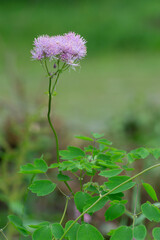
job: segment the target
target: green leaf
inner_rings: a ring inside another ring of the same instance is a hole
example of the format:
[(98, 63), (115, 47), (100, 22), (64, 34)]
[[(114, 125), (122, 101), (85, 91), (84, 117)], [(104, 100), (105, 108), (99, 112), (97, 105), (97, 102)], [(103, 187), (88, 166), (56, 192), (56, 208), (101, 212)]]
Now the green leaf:
[(55, 187), (56, 189), (56, 184), (51, 182), (50, 180), (39, 180), (35, 181), (30, 185), (28, 189), (32, 191), (32, 192), (37, 194), (37, 196), (44, 196), (49, 194), (54, 191)]
[(151, 185), (147, 183), (142, 183), (142, 184), (146, 191), (149, 195), (154, 201), (158, 201), (158, 199), (155, 191)]
[(92, 138), (80, 135), (79, 136), (75, 136), (75, 138), (76, 138), (88, 141), (94, 141)]
[(93, 226), (89, 224), (84, 224), (80, 226), (77, 233), (77, 237), (76, 240), (104, 240), (104, 239), (101, 233)]
[(154, 238), (154, 240), (159, 240), (160, 238), (160, 227), (157, 227), (153, 229), (152, 234)]
[(60, 181), (70, 181), (71, 179), (69, 176), (61, 174), (60, 172), (57, 176), (57, 179)]
[(69, 160), (74, 159), (81, 157), (84, 157), (85, 155), (84, 151), (83, 151), (79, 148), (71, 146), (70, 147), (69, 145), (68, 150), (62, 150), (60, 151), (60, 155), (62, 158), (63, 159)]
[(146, 149), (142, 147), (131, 151), (131, 153), (135, 154), (136, 156), (137, 154), (137, 158), (141, 158), (144, 159), (149, 155), (149, 151)]
[(96, 205), (92, 207), (87, 211), (87, 213), (91, 213), (91, 214), (97, 211), (98, 211), (103, 208), (108, 201), (108, 197), (107, 196), (102, 198), (103, 197), (96, 196), (94, 197), (93, 197), (87, 201), (86, 200), (86, 204), (83, 210), (85, 210), (91, 206), (93, 204), (99, 199), (100, 199), (98, 203), (94, 204)]
[(160, 210), (158, 209), (159, 208), (153, 205), (149, 202), (147, 202), (142, 205), (141, 206), (142, 213), (146, 216), (145, 217), (151, 221), (160, 222)]
[(108, 141), (110, 140), (104, 139), (99, 139), (95, 141), (97, 142), (104, 145), (112, 145), (112, 142)]
[(146, 234), (147, 236), (147, 231), (145, 226), (143, 225), (138, 225), (140, 226), (135, 226), (134, 229), (134, 236), (135, 240), (145, 240)]
[[(111, 190), (121, 184), (130, 179), (130, 177), (128, 176), (117, 176), (109, 178), (109, 181), (107, 182), (105, 182), (105, 186), (110, 190)], [(131, 188), (135, 185), (135, 182), (129, 181), (112, 192), (112, 194), (115, 193), (113, 194), (125, 191)]]
[(48, 240), (52, 240), (52, 233), (50, 227), (46, 226), (39, 228), (38, 229), (34, 231), (33, 236), (33, 240), (45, 240), (43, 239)]
[(105, 135), (104, 134), (92, 133), (92, 134), (95, 139), (101, 138)]
[(59, 166), (59, 170), (62, 171), (67, 171), (68, 170), (69, 171), (76, 168), (77, 166), (78, 164), (79, 166), (79, 162), (73, 161), (75, 162), (71, 161), (64, 161), (60, 163)]
[(9, 220), (17, 230), (18, 232), (24, 236), (28, 236), (30, 233), (24, 226), (22, 221), (18, 216), (14, 215), (9, 215), (8, 218)]
[(114, 204), (109, 207), (105, 213), (105, 217), (106, 221), (111, 221), (119, 217), (124, 214), (125, 210), (125, 206), (123, 204), (119, 203), (115, 204)]
[(122, 227), (117, 228), (114, 232), (111, 238), (111, 240), (123, 240), (121, 239), (126, 240), (132, 240), (133, 236), (132, 229), (130, 227), (124, 226), (120, 226)]
[(49, 168), (58, 168), (59, 167), (59, 163), (54, 163), (50, 165)]
[(32, 225), (29, 225), (30, 228), (34, 228), (35, 229), (39, 228), (43, 226), (49, 226), (50, 224), (50, 222), (46, 221), (44, 222), (42, 222), (38, 224), (34, 225), (30, 224)]
[(156, 160), (157, 158), (157, 161), (160, 156), (160, 149), (158, 148), (154, 148), (156, 149), (152, 149), (150, 150), (151, 154), (155, 157)]
[(64, 233), (64, 230), (60, 223), (54, 223), (53, 225), (52, 223), (51, 229), (52, 233), (55, 238), (56, 239), (60, 239)]
[(20, 171), (18, 172), (25, 174), (34, 174), (43, 173), (47, 172), (48, 168), (48, 167), (45, 161), (41, 158), (40, 159), (36, 159), (34, 162), (34, 164), (31, 164), (29, 163), (20, 167)]
[(111, 170), (108, 170), (102, 171), (98, 174), (101, 176), (109, 178), (115, 176), (119, 174), (124, 170), (121, 169), (115, 169)]
[[(75, 223), (71, 229), (67, 232), (66, 236), (68, 239), (69, 240), (76, 240), (74, 239), (78, 240), (76, 239), (77, 233), (77, 232), (80, 226), (79, 223)], [(74, 221), (72, 220), (71, 220), (67, 222), (65, 226), (65, 232), (67, 230)]]
[(93, 199), (92, 198), (88, 193), (82, 192), (77, 192), (74, 197), (74, 201), (77, 208), (82, 214), (83, 210), (83, 209), (89, 199)]

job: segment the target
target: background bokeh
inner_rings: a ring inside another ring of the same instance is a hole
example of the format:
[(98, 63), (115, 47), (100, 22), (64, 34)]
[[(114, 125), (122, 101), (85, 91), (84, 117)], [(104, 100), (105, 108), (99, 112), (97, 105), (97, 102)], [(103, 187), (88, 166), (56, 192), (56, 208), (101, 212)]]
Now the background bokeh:
[[(106, 137), (113, 141), (116, 146), (130, 149), (141, 146), (159, 147), (160, 143), (160, 26), (160, 0), (120, 0), (102, 0), (98, 1), (92, 0), (40, 0), (6, 1), (0, 0), (0, 7), (0, 117), (0, 132), (1, 174), (0, 187), (1, 211), (0, 215), (2, 220), (0, 224), (2, 227), (7, 221), (6, 216), (8, 212), (19, 212), (24, 194), (22, 184), (23, 178), (17, 174), (20, 165), (27, 161), (33, 161), (33, 157), (39, 157), (43, 152), (50, 162), (54, 159), (54, 147), (46, 119), (47, 105), (47, 97), (46, 93), (48, 86), (46, 74), (39, 63), (31, 60), (30, 52), (35, 37), (45, 34), (52, 35), (62, 34), (71, 31), (78, 33), (87, 40), (88, 55), (81, 63), (81, 67), (63, 74), (56, 89), (58, 94), (54, 100), (53, 114), (60, 141), (60, 147), (65, 148), (67, 144), (79, 144), (73, 140), (73, 135), (94, 132), (104, 132)], [(35, 214), (38, 219), (49, 215), (50, 210), (47, 210), (48, 200), (40, 200)], [(35, 216), (32, 212), (35, 207), (35, 197), (31, 195), (32, 201), (28, 201), (28, 215), (31, 219)], [(45, 205), (43, 213), (39, 213), (39, 208)], [(62, 207), (57, 210), (57, 218)], [(49, 206), (53, 205), (49, 199)], [(54, 220), (53, 215), (48, 218)], [(52, 210), (55, 211), (55, 205)]]

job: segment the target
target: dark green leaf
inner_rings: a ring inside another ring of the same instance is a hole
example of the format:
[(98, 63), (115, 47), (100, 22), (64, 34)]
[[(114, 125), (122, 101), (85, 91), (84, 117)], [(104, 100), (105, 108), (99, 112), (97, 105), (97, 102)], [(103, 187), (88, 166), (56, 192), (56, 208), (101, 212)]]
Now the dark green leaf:
[(152, 149), (150, 150), (151, 154), (156, 158), (154, 159), (158, 159), (160, 156), (160, 149), (158, 148), (154, 149)]
[(153, 205), (149, 202), (144, 203), (141, 207), (142, 211), (146, 218), (150, 220), (151, 221), (160, 222), (160, 210), (158, 209), (159, 208)]
[(38, 181), (34, 181), (29, 187), (29, 190), (33, 191), (32, 192), (37, 194), (37, 196), (44, 196), (49, 194), (54, 191), (55, 187), (56, 189), (56, 184), (51, 182), (50, 180), (36, 180)]
[(158, 199), (155, 191), (151, 185), (147, 183), (142, 183), (143, 186), (148, 194), (154, 201), (158, 201)]
[(74, 201), (77, 208), (82, 214), (83, 210), (83, 209), (86, 204), (86, 202), (90, 199), (92, 199), (92, 197), (88, 194), (84, 192), (77, 192), (74, 197)]
[(104, 239), (101, 233), (93, 226), (89, 224), (84, 224), (80, 226), (77, 233), (77, 237), (76, 240), (104, 240)]
[(145, 240), (145, 239), (147, 232), (146, 227), (143, 225), (138, 225), (140, 226), (135, 226), (134, 229), (134, 236), (135, 240)]
[(115, 176), (119, 174), (124, 170), (121, 169), (115, 169), (111, 170), (108, 170), (102, 171), (98, 174), (101, 176), (109, 178)]
[(149, 155), (149, 151), (146, 149), (142, 147), (131, 151), (131, 153), (135, 154), (136, 155), (137, 155), (138, 160), (140, 158), (144, 159), (145, 158)]
[(27, 236), (31, 233), (23, 226), (23, 222), (22, 221), (18, 216), (14, 215), (9, 215), (8, 218), (9, 220), (17, 230), (18, 232), (24, 236)]
[(43, 226), (49, 226), (50, 224), (50, 222), (46, 221), (44, 222), (42, 222), (38, 224), (34, 225), (29, 225), (30, 228), (34, 228), (35, 229), (39, 228)]
[[(75, 223), (71, 229), (67, 232), (66, 237), (68, 237), (68, 240), (76, 240), (74, 239), (78, 240), (76, 238), (77, 232), (80, 226), (79, 223)], [(72, 220), (71, 220), (67, 222), (65, 226), (65, 232), (67, 230), (74, 221)]]
[(90, 199), (86, 201), (86, 204), (83, 210), (86, 210), (87, 209), (99, 199), (100, 199), (98, 203), (97, 203), (86, 212), (89, 213), (93, 213), (97, 211), (98, 211), (103, 208), (108, 201), (108, 197), (103, 197), (103, 198), (98, 196), (94, 196), (96, 197), (93, 197)]
[(52, 240), (52, 233), (50, 227), (46, 226), (39, 228), (38, 229), (34, 231), (33, 236), (33, 240), (45, 240), (43, 239), (48, 240)]
[(106, 221), (111, 221), (119, 217), (124, 214), (125, 210), (125, 206), (123, 204), (119, 203), (115, 204), (114, 204), (109, 207), (105, 213), (105, 217)]
[(69, 176), (61, 174), (60, 172), (57, 176), (58, 180), (61, 181), (70, 181), (71, 180)]
[(20, 173), (29, 174), (34, 174), (43, 173), (47, 172), (48, 168), (47, 164), (46, 163), (43, 159), (36, 159), (34, 162), (34, 164), (31, 164), (29, 163), (25, 165), (20, 167)]
[(54, 163), (50, 165), (49, 168), (58, 168), (59, 166), (59, 164), (58, 163)]
[(125, 182), (126, 181), (128, 181), (128, 182), (123, 185), (119, 187), (111, 193), (113, 194), (125, 191), (131, 188), (135, 185), (135, 182), (130, 181), (129, 182), (130, 177), (128, 176), (117, 176), (109, 178), (109, 181), (105, 183), (105, 186), (110, 190), (111, 190), (121, 184)]
[(74, 159), (81, 157), (84, 157), (85, 155), (84, 151), (83, 151), (79, 148), (70, 146), (69, 145), (68, 150), (62, 150), (60, 151), (60, 155), (62, 158), (63, 159), (69, 160)]
[(126, 240), (132, 240), (133, 236), (132, 229), (129, 227), (126, 226), (122, 226), (120, 227), (114, 231), (113, 236), (112, 234), (111, 240), (123, 240), (121, 239)]
[(54, 239), (60, 239), (62, 236), (64, 232), (64, 230), (60, 223), (55, 223), (53, 224), (52, 224), (51, 228), (53, 236), (56, 238)]
[(153, 229), (152, 234), (154, 238), (154, 240), (159, 240), (160, 238), (160, 227), (157, 227)]

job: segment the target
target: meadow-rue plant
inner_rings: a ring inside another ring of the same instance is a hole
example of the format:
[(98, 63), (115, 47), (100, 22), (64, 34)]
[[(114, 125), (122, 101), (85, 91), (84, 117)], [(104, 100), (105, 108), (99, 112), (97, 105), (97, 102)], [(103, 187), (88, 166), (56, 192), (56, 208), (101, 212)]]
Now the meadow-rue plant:
[[(27, 189), (39, 196), (45, 196), (53, 192), (57, 188), (65, 196), (66, 200), (63, 214), (59, 222), (52, 223), (44, 221), (38, 224), (24, 226), (23, 220), (20, 216), (14, 215), (9, 215), (8, 218), (21, 235), (25, 236), (29, 236), (34, 240), (103, 240), (105, 236), (92, 224), (92, 215), (101, 209), (104, 209), (104, 217), (106, 222), (113, 221), (116, 219), (121, 219), (123, 215), (128, 220), (126, 225), (118, 223), (118, 227), (107, 232), (107, 239), (116, 240), (122, 239), (125, 240), (144, 240), (149, 236), (150, 232), (147, 233), (147, 228), (145, 224), (146, 219), (154, 222), (152, 233), (155, 240), (160, 240), (160, 227), (155, 224), (160, 222), (160, 204), (156, 193), (153, 187), (148, 183), (141, 182), (136, 180), (143, 174), (154, 168), (159, 167), (160, 163), (157, 163), (137, 173), (133, 166), (135, 160), (144, 159), (152, 155), (157, 161), (160, 156), (160, 149), (140, 148), (128, 152), (112, 147), (112, 142), (106, 139), (103, 134), (93, 133), (90, 137), (86, 136), (76, 136), (76, 138), (90, 143), (82, 149), (78, 147), (68, 146), (67, 150), (59, 150), (58, 136), (50, 118), (52, 98), (60, 75), (68, 69), (79, 65), (79, 61), (86, 55), (86, 41), (80, 36), (73, 33), (69, 33), (61, 36), (41, 36), (35, 39), (34, 44), (34, 48), (32, 51), (32, 58), (41, 62), (47, 73), (49, 81), (48, 94), (48, 121), (54, 135), (56, 144), (57, 162), (48, 166), (47, 162), (42, 157), (34, 160), (34, 162), (21, 166), (20, 173), (32, 175), (30, 185)], [(74, 200), (73, 210), (76, 206), (77, 219), (69, 220), (66, 217), (68, 203), (71, 199)], [(152, 203), (148, 201), (142, 204), (138, 201), (139, 187), (141, 184), (151, 198)], [(127, 204), (128, 200), (124, 192), (134, 187), (134, 206), (133, 211), (129, 210)], [(47, 170), (55, 168), (58, 170), (57, 180), (53, 181), (48, 177)], [(79, 183), (79, 190), (74, 192), (69, 182), (73, 181), (71, 174), (76, 177)], [(69, 196), (61, 190), (57, 183), (54, 183), (58, 181), (64, 182), (70, 193)], [(103, 183), (96, 182), (94, 179), (96, 174), (105, 179)], [(53, 61), (52, 69), (49, 69), (48, 61)], [(84, 180), (87, 175), (90, 181)]]

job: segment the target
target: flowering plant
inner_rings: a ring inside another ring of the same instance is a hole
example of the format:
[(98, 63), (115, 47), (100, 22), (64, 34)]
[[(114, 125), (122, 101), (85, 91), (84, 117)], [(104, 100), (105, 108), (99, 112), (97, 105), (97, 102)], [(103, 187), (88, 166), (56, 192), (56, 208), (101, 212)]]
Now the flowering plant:
[[(155, 191), (151, 185), (147, 183), (136, 181), (138, 177), (152, 169), (160, 166), (160, 162), (153, 165), (138, 173), (134, 173), (135, 170), (132, 166), (135, 160), (147, 158), (150, 154), (157, 160), (160, 156), (160, 149), (139, 148), (128, 152), (112, 147), (112, 143), (101, 134), (93, 133), (91, 137), (85, 136), (75, 136), (77, 138), (90, 143), (83, 149), (73, 146), (69, 146), (66, 150), (59, 150), (58, 136), (50, 118), (52, 98), (55, 94), (55, 88), (61, 74), (68, 69), (77, 67), (80, 61), (86, 54), (86, 41), (80, 36), (73, 33), (69, 33), (62, 36), (56, 36), (52, 37), (46, 36), (41, 36), (35, 39), (31, 57), (41, 62), (47, 73), (49, 81), (48, 96), (48, 121), (55, 138), (56, 146), (57, 162), (50, 165), (41, 157), (32, 163), (21, 166), (20, 173), (31, 175), (31, 183), (27, 189), (39, 196), (45, 196), (53, 192), (56, 187), (65, 196), (66, 200), (63, 214), (59, 222), (52, 223), (44, 221), (35, 225), (25, 225), (20, 217), (15, 215), (9, 215), (8, 218), (21, 235), (25, 236), (29, 236), (34, 240), (103, 240), (104, 236), (96, 227), (91, 224), (93, 214), (101, 209), (105, 209), (104, 213), (105, 221), (108, 222), (120, 218), (124, 215), (128, 220), (129, 224), (125, 225), (120, 225), (107, 233), (108, 237), (112, 240), (117, 240), (121, 239), (126, 240), (145, 240), (148, 232), (143, 222), (147, 219), (156, 223), (160, 223), (160, 213), (158, 199)], [(128, 210), (126, 196), (124, 192), (132, 188), (136, 189), (134, 211)], [(148, 202), (144, 203), (137, 207), (139, 186), (142, 185), (154, 203)], [(74, 205), (78, 211), (77, 219), (71, 220), (66, 219), (66, 214), (69, 201), (74, 201)], [(160, 239), (160, 228), (155, 225), (152, 232), (154, 239), (156, 240)], [(58, 169), (57, 179), (51, 179), (47, 172), (51, 169)], [(75, 177), (79, 183), (79, 191), (75, 192), (70, 185)], [(57, 184), (57, 180), (63, 182), (70, 193), (68, 196)], [(101, 176), (104, 180), (102, 183), (94, 181), (95, 174)], [(53, 66), (52, 71), (48, 66), (48, 61), (53, 61)], [(89, 181), (86, 181), (85, 176), (88, 176)]]

